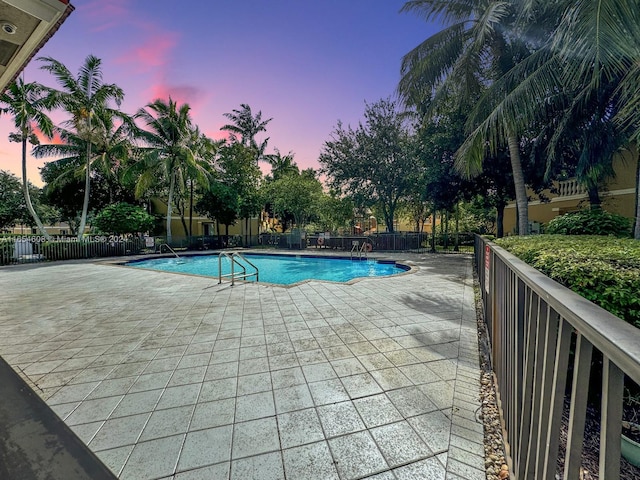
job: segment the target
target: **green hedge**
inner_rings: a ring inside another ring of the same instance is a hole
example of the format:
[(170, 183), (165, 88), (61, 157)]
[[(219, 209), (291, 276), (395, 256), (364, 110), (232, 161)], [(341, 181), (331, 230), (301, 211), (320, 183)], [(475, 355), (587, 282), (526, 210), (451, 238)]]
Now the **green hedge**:
[(630, 219), (616, 214), (610, 213), (602, 209), (584, 209), (574, 212), (567, 213), (551, 220), (545, 227), (545, 233), (551, 234), (570, 235), (603, 235), (619, 237), (630, 237), (632, 223)]
[(595, 236), (540, 235), (525, 237), (509, 237), (497, 240), (496, 243), (528, 264), (560, 283), (626, 321), (640, 328), (640, 240)]

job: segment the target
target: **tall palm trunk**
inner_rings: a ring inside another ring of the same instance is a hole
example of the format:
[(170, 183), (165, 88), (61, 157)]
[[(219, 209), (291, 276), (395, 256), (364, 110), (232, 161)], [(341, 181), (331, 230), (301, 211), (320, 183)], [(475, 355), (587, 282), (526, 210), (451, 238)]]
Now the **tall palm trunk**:
[(78, 240), (81, 241), (83, 236), (87, 220), (90, 191), (90, 183), (91, 151), (91, 138), (90, 134), (91, 130), (91, 119), (89, 115), (87, 123), (89, 137), (87, 140), (87, 156), (85, 168), (86, 168), (85, 177), (85, 185), (84, 198), (80, 224), (78, 231)]
[(26, 205), (29, 212), (33, 218), (41, 234), (48, 240), (52, 239), (47, 233), (32, 204), (28, 187), (26, 155), (27, 145), (27, 134), (23, 129), (22, 136), (22, 171), (23, 191)]
[(496, 212), (497, 210), (496, 219), (496, 234), (497, 238), (502, 238), (504, 235), (504, 218), (505, 202), (499, 201), (496, 206)]
[(637, 176), (636, 189), (636, 201), (635, 218), (634, 235), (634, 239), (640, 240), (640, 155), (636, 150), (637, 164), (637, 173), (636, 178)]
[(194, 180), (192, 179), (190, 183), (190, 189), (189, 212), (189, 228), (188, 232), (189, 242), (191, 242), (191, 239), (193, 235), (192, 229), (193, 221), (193, 210), (194, 188)]
[(586, 186), (590, 207), (591, 210), (598, 210), (602, 208), (601, 199), (599, 193), (598, 185), (591, 182)]
[(169, 192), (167, 206), (166, 226), (167, 236), (166, 240), (167, 244), (171, 245), (172, 241), (171, 221), (172, 217), (172, 209), (173, 197), (175, 185), (175, 172), (171, 172)]
[(518, 219), (518, 229), (519, 235), (528, 235), (528, 202), (526, 189), (520, 156), (519, 143), (517, 137), (509, 132), (508, 140), (509, 153), (514, 181)]

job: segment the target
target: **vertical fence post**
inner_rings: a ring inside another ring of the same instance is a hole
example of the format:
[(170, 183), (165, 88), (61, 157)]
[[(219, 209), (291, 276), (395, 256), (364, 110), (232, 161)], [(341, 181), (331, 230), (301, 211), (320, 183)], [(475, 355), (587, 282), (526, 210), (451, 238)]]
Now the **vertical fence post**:
[(587, 406), (587, 398), (589, 383), (589, 377), (592, 352), (592, 345), (583, 335), (578, 332), (575, 352), (574, 371), (572, 386), (567, 443), (564, 470), (564, 478), (569, 479), (578, 478), (581, 461)]
[(622, 402), (624, 383), (624, 373), (612, 362), (605, 356), (603, 360), (602, 401), (600, 446), (600, 464), (599, 479), (619, 478), (620, 473), (620, 447), (622, 412), (623, 408)]

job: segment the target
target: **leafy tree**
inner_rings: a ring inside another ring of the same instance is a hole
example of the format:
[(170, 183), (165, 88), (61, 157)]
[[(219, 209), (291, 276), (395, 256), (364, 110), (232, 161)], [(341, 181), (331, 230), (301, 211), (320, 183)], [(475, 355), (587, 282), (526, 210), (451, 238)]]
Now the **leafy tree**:
[[(7, 171), (0, 170), (0, 230), (19, 224), (26, 225), (30, 227), (36, 226), (35, 220), (28, 209), (24, 196), (21, 181), (14, 175)], [(42, 190), (30, 183), (28, 184), (29, 196), (32, 202), (32, 206), (37, 213), (37, 217), (47, 224), (54, 223), (59, 220), (59, 212), (53, 207), (43, 202)]]
[[(174, 203), (179, 214), (184, 231), (186, 237), (191, 238), (193, 226), (193, 212), (195, 203), (195, 196), (198, 190), (198, 177), (202, 171), (209, 177), (214, 171), (215, 156), (220, 146), (224, 144), (224, 140), (216, 142), (209, 138), (204, 134), (200, 132), (199, 127), (195, 126), (191, 132), (190, 148), (193, 152), (196, 160), (195, 164), (186, 167), (184, 180), (185, 184), (176, 189), (175, 199)], [(186, 218), (185, 218), (188, 209), (189, 213), (189, 224), (187, 227)]]
[(298, 167), (295, 161), (293, 152), (290, 152), (284, 156), (276, 147), (275, 154), (266, 155), (264, 158), (271, 166), (271, 171), (269, 176), (267, 176), (267, 180), (277, 180), (289, 173), (298, 173), (299, 171)]
[(179, 105), (170, 98), (168, 102), (158, 99), (138, 111), (136, 117), (142, 119), (149, 130), (141, 130), (136, 133), (146, 145), (137, 152), (140, 158), (128, 171), (128, 175), (136, 178), (136, 196), (139, 197), (160, 184), (168, 188), (166, 221), (167, 243), (172, 243), (171, 219), (175, 193), (185, 187), (185, 177), (195, 178), (204, 186), (208, 186), (208, 163), (194, 154), (192, 141), (193, 129), (189, 112), (190, 108), (188, 104)]
[(45, 63), (41, 68), (53, 74), (61, 87), (61, 91), (49, 87), (47, 99), (52, 108), (62, 108), (71, 115), (71, 119), (66, 123), (73, 127), (77, 136), (83, 140), (86, 144), (84, 198), (77, 239), (81, 240), (86, 225), (89, 206), (91, 178), (92, 146), (104, 139), (103, 130), (100, 123), (95, 121), (96, 116), (102, 116), (103, 119), (117, 117), (121, 112), (109, 107), (111, 100), (119, 107), (124, 97), (124, 93), (121, 88), (114, 84), (105, 84), (102, 80), (101, 60), (91, 54), (85, 60), (76, 77), (60, 62), (50, 57), (39, 58)]
[(0, 170), (0, 231), (14, 225), (22, 215), (22, 208), (25, 202), (20, 181), (16, 176), (7, 171)]
[(27, 174), (26, 151), (28, 142), (34, 145), (39, 142), (32, 129), (32, 123), (35, 123), (40, 130), (49, 137), (52, 135), (53, 125), (50, 119), (45, 113), (49, 106), (45, 100), (45, 89), (42, 85), (35, 83), (25, 83), (21, 78), (10, 85), (0, 96), (0, 102), (3, 106), (0, 110), (0, 114), (9, 114), (13, 116), (14, 124), (18, 131), (9, 137), (11, 141), (22, 142), (22, 187), (27, 209), (37, 225), (39, 230), (46, 238), (50, 238), (44, 227), (33, 206), (30, 196)]
[[(46, 163), (41, 169), (41, 176), (45, 184), (42, 192), (46, 203), (56, 208), (59, 213), (59, 219), (69, 225), (72, 233), (77, 235), (79, 229), (81, 214), (84, 198), (84, 172), (82, 167), (83, 159), (65, 158)], [(135, 202), (133, 192), (122, 186), (115, 188), (110, 180), (98, 172), (93, 172), (91, 179), (91, 201), (92, 208), (89, 215), (91, 217), (91, 212), (98, 211), (110, 204), (113, 200)]]
[[(120, 201), (133, 201), (133, 185), (128, 185), (124, 182), (123, 175), (126, 168), (131, 162), (133, 146), (131, 137), (134, 127), (127, 116), (123, 115), (116, 119), (110, 112), (102, 111), (93, 118), (95, 130), (100, 132), (100, 140), (91, 147), (92, 155), (90, 167), (91, 171), (90, 188), (90, 203), (94, 209), (100, 209), (106, 205)], [(60, 168), (55, 168), (58, 178), (48, 174), (47, 183), (63, 184), (69, 182), (77, 184), (77, 178), (85, 178), (86, 172), (85, 153), (87, 149), (86, 141), (74, 131), (56, 127), (55, 131), (59, 136), (62, 142), (57, 143), (37, 145), (33, 150), (33, 155), (37, 158), (58, 157), (57, 164)], [(95, 183), (100, 183), (101, 192), (92, 192)], [(100, 201), (102, 196), (106, 196), (106, 203)], [(82, 185), (78, 185), (78, 189), (82, 190)]]
[(240, 110), (235, 109), (230, 113), (225, 113), (224, 116), (228, 118), (232, 123), (223, 125), (220, 130), (225, 130), (230, 132), (232, 142), (238, 142), (244, 146), (254, 150), (254, 157), (256, 162), (263, 158), (269, 138), (267, 138), (258, 144), (255, 136), (261, 132), (266, 131), (266, 125), (273, 119), (262, 120), (262, 112), (260, 111), (254, 116), (249, 105), (245, 104), (241, 104)]
[[(60, 220), (68, 224), (73, 234), (77, 234), (79, 226), (84, 196), (83, 190), (84, 180), (78, 178), (72, 174), (68, 174), (69, 171), (77, 171), (77, 165), (67, 165), (71, 162), (66, 159), (49, 162), (44, 165), (41, 170), (41, 176), (45, 184), (43, 193), (47, 203), (56, 207), (60, 213)], [(92, 187), (92, 191), (95, 195), (96, 189)]]
[(311, 169), (301, 172), (300, 174), (292, 172), (287, 174), (275, 181), (268, 183), (265, 187), (264, 196), (269, 202), (275, 215), (282, 219), (290, 215), (294, 220), (296, 226), (302, 228), (317, 215), (322, 193), (322, 185), (316, 177), (315, 172)]
[(378, 203), (382, 211), (388, 231), (394, 232), (394, 217), (400, 201), (406, 194), (410, 186), (409, 179), (415, 167), (415, 160), (412, 155), (413, 149), (412, 138), (401, 114), (397, 112), (395, 103), (389, 100), (382, 100), (373, 104), (367, 104), (365, 110), (365, 122), (354, 129), (350, 127), (344, 128), (340, 122), (331, 135), (331, 139), (325, 142), (319, 160), (322, 167), (321, 172), (326, 175), (329, 186), (338, 192), (351, 196), (358, 205)]
[[(462, 154), (467, 157), (478, 156), (488, 142), (492, 147), (503, 134), (503, 124), (522, 131), (538, 121), (544, 125), (549, 118), (556, 118), (555, 137), (564, 136), (572, 124), (571, 119), (580, 113), (586, 119), (593, 106), (593, 99), (598, 97), (604, 87), (613, 87), (615, 108), (607, 114), (612, 122), (633, 140), (640, 140), (640, 93), (637, 87), (640, 80), (640, 66), (637, 61), (640, 56), (640, 4), (639, 0), (581, 1), (540, 2), (536, 0), (528, 0), (514, 4), (520, 9), (517, 18), (524, 20), (517, 25), (521, 31), (526, 28), (535, 51), (523, 62), (518, 63), (492, 86), (476, 107), (478, 123), (462, 149)], [(550, 27), (538, 31), (526, 25), (533, 20), (545, 20)], [(640, 202), (637, 202), (635, 237), (640, 239)], [(640, 199), (640, 175), (636, 192)]]
[(499, 218), (496, 213), (496, 209), (486, 197), (479, 195), (467, 202), (461, 202), (459, 211), (460, 217), (460, 232), (472, 232), (482, 234), (495, 234), (497, 229), (497, 222)]
[(231, 142), (220, 147), (216, 165), (217, 169), (209, 188), (203, 191), (202, 198), (196, 203), (196, 210), (209, 216), (226, 227), (225, 235), (228, 235), (228, 226), (236, 223), (237, 219), (244, 218), (248, 223), (251, 216), (257, 214), (262, 206), (262, 202), (258, 190), (258, 186), (261, 174), (255, 162), (253, 148), (245, 146), (238, 142)]
[(238, 197), (238, 218), (244, 218), (248, 225), (250, 218), (260, 212), (262, 206), (262, 202), (258, 190), (259, 184), (261, 177), (261, 172), (254, 160), (254, 150), (239, 143), (232, 143), (221, 149), (221, 153), (218, 162), (219, 167), (222, 171), (221, 175), (223, 182), (235, 191)]
[(219, 234), (219, 223), (225, 224), (225, 236), (228, 236), (228, 227), (236, 222), (238, 218), (239, 198), (236, 190), (232, 187), (218, 180), (214, 180), (209, 184), (207, 189), (200, 197), (195, 205), (196, 211), (206, 215), (210, 218), (215, 219), (218, 224), (216, 230)]
[(319, 200), (317, 216), (318, 216), (318, 226), (324, 231), (329, 231), (334, 232), (343, 227), (347, 226), (348, 222), (353, 218), (354, 206), (353, 201), (347, 197), (340, 197), (334, 192), (329, 192), (329, 194), (324, 193), (320, 196)]
[(416, 232), (423, 233), (424, 225), (432, 214), (432, 210), (430, 204), (427, 200), (421, 184), (416, 186), (416, 188), (411, 190), (406, 200), (401, 205), (399, 210), (402, 217), (410, 221), (414, 226), (414, 231)]
[(498, 238), (504, 237), (504, 212), (509, 201), (515, 198), (514, 184), (511, 171), (505, 158), (508, 154), (501, 148), (496, 155), (489, 156), (485, 159), (483, 167), (483, 173), (474, 179), (474, 191), (481, 195), (482, 203), (476, 197), (474, 205), (478, 208), (482, 207), (485, 210), (490, 208), (495, 209), (495, 224), (496, 228), (494, 232)]
[(119, 235), (144, 232), (150, 230), (154, 224), (154, 217), (146, 212), (143, 208), (123, 202), (121, 202), (107, 207), (97, 214), (93, 220), (92, 224), (99, 232)]
[[(403, 58), (398, 90), (406, 105), (415, 107), (422, 113), (435, 110), (455, 98), (459, 108), (467, 110), (479, 97), (487, 85), (510, 69), (529, 53), (523, 42), (513, 35), (509, 35), (515, 16), (511, 3), (498, 0), (476, 0), (465, 2), (443, 2), (439, 0), (409, 0), (403, 6), (402, 11), (415, 13), (428, 19), (438, 19), (446, 24), (445, 28), (424, 41)], [(518, 209), (519, 232), (526, 235), (528, 228), (528, 202), (521, 158), (519, 132), (511, 122), (504, 121), (495, 124), (499, 132), (499, 139), (508, 146)], [(484, 138), (479, 136), (475, 140), (473, 153), (459, 154), (458, 168), (469, 176), (479, 173), (486, 152)]]
[(463, 190), (469, 190), (468, 182), (464, 182), (454, 167), (455, 153), (464, 140), (464, 117), (458, 112), (446, 112), (424, 123), (419, 130), (419, 137), (420, 141), (418, 151), (424, 167), (423, 186), (426, 192), (426, 198), (432, 203), (434, 212), (441, 209), (450, 210), (460, 200)]

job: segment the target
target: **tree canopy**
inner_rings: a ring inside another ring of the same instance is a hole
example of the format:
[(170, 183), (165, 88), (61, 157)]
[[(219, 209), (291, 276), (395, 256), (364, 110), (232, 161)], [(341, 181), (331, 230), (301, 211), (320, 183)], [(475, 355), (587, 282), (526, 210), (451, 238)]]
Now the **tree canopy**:
[(322, 185), (313, 170), (309, 169), (301, 172), (290, 172), (271, 182), (266, 185), (264, 191), (264, 196), (270, 200), (272, 209), (274, 213), (282, 218), (292, 217), (297, 227), (303, 227), (308, 223), (317, 215), (319, 203), (322, 193)]
[(345, 127), (339, 122), (331, 135), (331, 139), (324, 143), (319, 159), (322, 173), (326, 175), (329, 186), (342, 194), (350, 195), (358, 206), (379, 205), (389, 232), (394, 232), (394, 217), (399, 204), (410, 187), (410, 179), (415, 168), (414, 147), (408, 126), (392, 100), (382, 100), (372, 104), (367, 104), (364, 113), (365, 121), (356, 128)]

